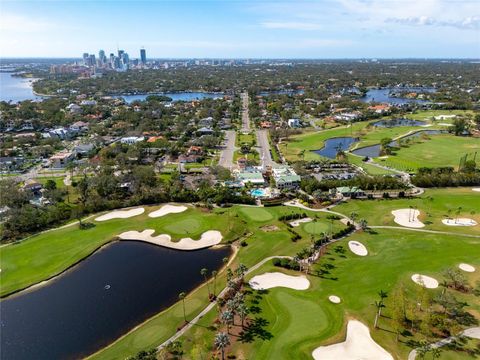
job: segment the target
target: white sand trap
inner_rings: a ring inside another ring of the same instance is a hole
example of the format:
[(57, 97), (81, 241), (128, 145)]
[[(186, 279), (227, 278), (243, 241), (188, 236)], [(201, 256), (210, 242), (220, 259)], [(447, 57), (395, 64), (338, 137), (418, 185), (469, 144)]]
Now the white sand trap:
[(356, 320), (349, 320), (347, 327), (347, 332), (346, 339), (344, 342), (326, 346), (321, 346), (315, 349), (312, 353), (313, 359), (318, 360), (393, 360), (392, 356), (372, 339), (368, 327), (362, 323)]
[(467, 218), (458, 218), (454, 219), (444, 219), (443, 218), (442, 223), (449, 226), (473, 226), (477, 225), (477, 222), (475, 220)]
[(469, 337), (469, 338), (480, 339), (480, 327), (473, 327), (475, 328), (470, 328), (465, 330), (463, 333), (463, 335)]
[(466, 272), (475, 272), (475, 267), (471, 265), (464, 263), (462, 263), (457, 266), (462, 270)]
[(183, 238), (176, 242), (172, 242), (169, 234), (162, 234), (154, 237), (153, 235), (155, 231), (151, 229), (147, 229), (142, 232), (132, 231), (125, 232), (119, 235), (119, 238), (125, 240), (139, 240), (166, 247), (179, 250), (195, 250), (210, 247), (219, 244), (222, 239), (222, 234), (216, 230), (212, 230), (204, 232), (199, 240), (194, 240), (190, 238)]
[(309, 288), (310, 284), (309, 280), (303, 275), (299, 276), (294, 276), (288, 275), (278, 272), (274, 272), (272, 273), (265, 273), (261, 275), (254, 276), (249, 282), (251, 287), (256, 290), (263, 290), (278, 287), (284, 287), (293, 289), (298, 290), (305, 290)]
[(340, 297), (333, 295), (329, 296), (329, 301), (335, 304), (339, 304), (341, 301)]
[(480, 188), (472, 188), (472, 191), (479, 192), (480, 192)]
[(139, 215), (144, 213), (145, 209), (143, 207), (141, 208), (136, 208), (128, 210), (119, 210), (113, 211), (98, 217), (94, 220), (99, 221), (105, 221), (118, 218), (123, 219), (128, 218)]
[(160, 217), (173, 213), (179, 213), (183, 212), (187, 210), (187, 206), (168, 205), (168, 204), (163, 206), (159, 209), (148, 214), (149, 217), (154, 218)]
[(449, 127), (454, 125), (450, 123), (438, 123), (438, 125), (443, 126), (448, 126)]
[(394, 217), (394, 222), (402, 226), (413, 228), (422, 228), (425, 226), (422, 222), (417, 219), (420, 214), (419, 210), (409, 209), (398, 209), (400, 210), (395, 210), (391, 212)]
[(443, 120), (455, 118), (457, 116), (454, 114), (447, 115), (443, 114), (441, 115), (435, 116), (433, 117), (437, 120)]
[(365, 246), (361, 243), (356, 241), (349, 241), (348, 244), (350, 250), (355, 254), (359, 256), (366, 256), (368, 255), (368, 251)]
[(411, 278), (414, 282), (425, 287), (431, 289), (436, 288), (440, 285), (439, 284), (437, 280), (431, 277), (419, 274), (413, 274)]
[(312, 219), (308, 217), (304, 218), (292, 221), (290, 224), (293, 227), (297, 227), (301, 225), (303, 223), (307, 223), (312, 221)]

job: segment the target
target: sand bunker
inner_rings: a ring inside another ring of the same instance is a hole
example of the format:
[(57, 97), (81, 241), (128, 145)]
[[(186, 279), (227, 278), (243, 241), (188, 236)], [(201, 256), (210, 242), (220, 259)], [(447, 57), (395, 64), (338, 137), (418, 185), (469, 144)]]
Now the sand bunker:
[(289, 223), (292, 227), (297, 227), (301, 225), (303, 223), (307, 223), (312, 221), (312, 219), (308, 217), (300, 219), (296, 220), (295, 220)]
[(480, 192), (480, 188), (472, 188), (472, 191), (479, 192)]
[(261, 275), (254, 276), (249, 282), (251, 287), (256, 290), (263, 290), (272, 288), (277, 287), (284, 287), (293, 289), (298, 290), (305, 290), (309, 288), (310, 284), (309, 280), (303, 275), (299, 276), (294, 276), (288, 275), (278, 272), (272, 273), (265, 273)]
[(437, 288), (439, 284), (437, 280), (431, 277), (419, 274), (413, 274), (411, 278), (414, 282), (420, 285), (430, 289)]
[(455, 118), (456, 116), (455, 114), (451, 114), (447, 115), (443, 114), (442, 115), (434, 116), (435, 120), (442, 120)]
[(374, 341), (370, 335), (368, 327), (356, 320), (349, 320), (347, 327), (347, 332), (346, 339), (344, 342), (327, 346), (321, 346), (315, 349), (312, 353), (313, 358), (316, 360), (332, 359), (339, 360), (350, 360), (354, 359), (371, 360), (393, 360), (393, 357), (384, 349)]
[(359, 256), (364, 256), (368, 255), (368, 251), (365, 246), (361, 243), (356, 241), (349, 241), (348, 244), (350, 250), (355, 254)]
[(99, 221), (105, 221), (118, 218), (123, 219), (128, 218), (142, 214), (146, 210), (143, 208), (133, 208), (135, 209), (125, 210), (119, 210), (113, 211), (98, 217), (94, 220)]
[(467, 218), (457, 218), (453, 219), (444, 219), (443, 218), (442, 223), (449, 226), (473, 226), (477, 225), (477, 222), (475, 220)]
[(394, 217), (394, 222), (402, 226), (413, 228), (422, 228), (425, 226), (422, 222), (417, 219), (420, 214), (419, 210), (409, 209), (398, 209), (400, 210), (395, 210), (391, 212)]
[(332, 296), (328, 296), (330, 297), (328, 298), (330, 302), (337, 304), (341, 302), (341, 301), (340, 297), (334, 295), (330, 295)]
[(168, 205), (168, 204), (163, 206), (159, 209), (148, 214), (149, 217), (154, 218), (160, 217), (173, 213), (180, 213), (186, 211), (188, 208), (186, 206)]
[(213, 230), (204, 232), (199, 240), (194, 240), (190, 238), (183, 238), (176, 242), (172, 242), (169, 234), (163, 234), (156, 236), (152, 236), (156, 230), (148, 229), (142, 232), (132, 231), (125, 232), (119, 235), (119, 238), (125, 240), (136, 240), (148, 242), (157, 245), (179, 250), (195, 250), (210, 247), (219, 244), (222, 239), (222, 235), (219, 231)]
[(475, 272), (475, 267), (471, 265), (464, 263), (462, 263), (457, 266), (462, 270), (466, 272)]
[(463, 335), (469, 337), (469, 338), (480, 339), (480, 327), (473, 327), (475, 328), (470, 328), (465, 330), (463, 333)]

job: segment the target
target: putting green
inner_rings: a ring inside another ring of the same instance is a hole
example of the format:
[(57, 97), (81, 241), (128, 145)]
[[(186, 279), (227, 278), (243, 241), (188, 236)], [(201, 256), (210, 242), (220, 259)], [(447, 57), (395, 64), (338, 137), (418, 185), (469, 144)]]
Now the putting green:
[(314, 222), (307, 223), (303, 225), (303, 228), (305, 232), (316, 235), (320, 234), (324, 232), (328, 232), (330, 230), (330, 226), (329, 224), (317, 221), (312, 221)]
[(243, 214), (250, 220), (259, 222), (263, 222), (268, 221), (273, 219), (273, 216), (269, 211), (262, 208), (252, 207), (242, 207), (240, 211)]
[(178, 221), (174, 222), (166, 226), (165, 225), (165, 230), (170, 233), (183, 235), (187, 235), (198, 232), (201, 230), (203, 223), (200, 218), (189, 218)]

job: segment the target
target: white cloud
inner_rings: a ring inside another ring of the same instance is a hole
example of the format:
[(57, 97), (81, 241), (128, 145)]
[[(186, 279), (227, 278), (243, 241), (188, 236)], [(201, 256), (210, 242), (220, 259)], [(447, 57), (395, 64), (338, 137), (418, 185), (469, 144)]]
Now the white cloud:
[(418, 17), (398, 18), (389, 18), (384, 21), (390, 23), (395, 23), (403, 25), (420, 26), (437, 26), (452, 27), (465, 30), (480, 30), (480, 16), (472, 16), (468, 17), (458, 20), (439, 20), (431, 17), (423, 16)]
[(274, 29), (297, 30), (306, 30), (304, 31), (318, 30), (322, 28), (320, 24), (308, 22), (289, 22), (271, 21), (261, 22), (261, 26), (268, 29)]

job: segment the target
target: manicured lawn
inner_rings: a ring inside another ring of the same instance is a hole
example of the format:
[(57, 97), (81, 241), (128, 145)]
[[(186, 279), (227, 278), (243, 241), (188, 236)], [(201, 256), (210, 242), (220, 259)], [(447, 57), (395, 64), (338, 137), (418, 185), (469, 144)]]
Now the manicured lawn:
[(302, 227), (304, 231), (310, 234), (313, 234), (318, 235), (324, 232), (329, 232), (330, 228), (330, 227), (329, 223), (317, 221), (314, 221), (309, 223), (305, 223)]
[[(454, 236), (405, 232), (398, 232), (394, 230), (378, 230), (375, 234), (357, 233), (349, 238), (330, 245), (329, 250), (319, 261), (313, 270), (327, 270), (322, 277), (314, 275), (307, 276), (312, 284), (308, 290), (299, 291), (283, 288), (270, 289), (266, 293), (254, 292), (248, 297), (251, 306), (255, 306), (257, 310), (249, 317), (263, 319), (264, 323), (263, 329), (265, 334), (271, 334), (265, 339), (256, 338), (251, 342), (236, 342), (227, 353), (246, 359), (311, 359), (311, 352), (318, 346), (339, 342), (344, 340), (346, 319), (357, 319), (369, 326), (373, 339), (398, 359), (405, 359), (410, 349), (406, 344), (407, 338), (401, 338), (402, 342), (397, 342), (392, 331), (390, 302), (384, 310), (384, 316), (380, 320), (380, 327), (384, 330), (373, 330), (373, 324), (376, 308), (372, 305), (377, 298), (379, 289), (389, 292), (397, 285), (403, 283), (410, 297), (420, 289), (409, 278), (415, 272), (432, 276), (442, 281), (442, 272), (449, 267), (455, 267), (461, 262), (467, 262), (479, 268), (480, 262), (476, 253), (480, 244), (480, 239), (476, 239)], [(213, 323), (217, 310), (213, 310), (202, 322), (203, 327), (195, 327), (182, 338), (187, 359), (195, 359), (191, 354), (201, 353), (206, 356), (212, 348), (214, 334), (224, 327)], [(347, 243), (353, 239), (359, 241), (367, 247), (370, 255), (360, 258), (349, 251)], [(467, 309), (477, 314), (480, 309), (480, 303), (474, 295), (465, 295), (455, 292), (456, 297), (468, 303)], [(249, 276), (247, 280), (256, 274), (272, 271), (290, 272), (266, 264)], [(328, 295), (338, 295), (342, 300), (342, 304), (334, 305), (328, 301)], [(466, 275), (469, 282), (472, 286), (477, 279), (474, 275)], [(443, 290), (439, 288), (430, 291), (436, 295)]]
[[(434, 135), (428, 140), (424, 140), (406, 147), (402, 147), (386, 159), (382, 160), (378, 159), (376, 161), (387, 166), (401, 170), (415, 170), (421, 167), (433, 167), (450, 166), (458, 169), (460, 159), (466, 154), (470, 154), (469, 159), (473, 159), (473, 154), (480, 151), (480, 139), (469, 137), (462, 137), (450, 135)], [(480, 160), (477, 157), (477, 162)]]
[[(335, 206), (334, 210), (347, 215), (356, 212), (359, 219), (366, 219), (369, 225), (387, 226), (400, 226), (393, 221), (394, 217), (391, 213), (392, 210), (409, 208), (409, 206), (414, 206), (420, 211), (420, 215), (419, 219), (426, 225), (424, 229), (436, 230), (480, 235), (480, 193), (472, 191), (471, 188), (448, 188), (446, 189), (426, 189), (422, 196), (408, 199), (372, 200), (349, 200), (339, 205)], [(443, 225), (442, 220), (449, 216), (455, 217), (459, 207), (461, 207), (459, 217), (470, 218), (476, 220), (479, 225), (474, 226), (462, 227)]]
[(271, 220), (273, 217), (270, 211), (266, 210), (268, 209), (253, 207), (244, 207), (240, 210), (249, 220), (259, 222), (263, 222)]

